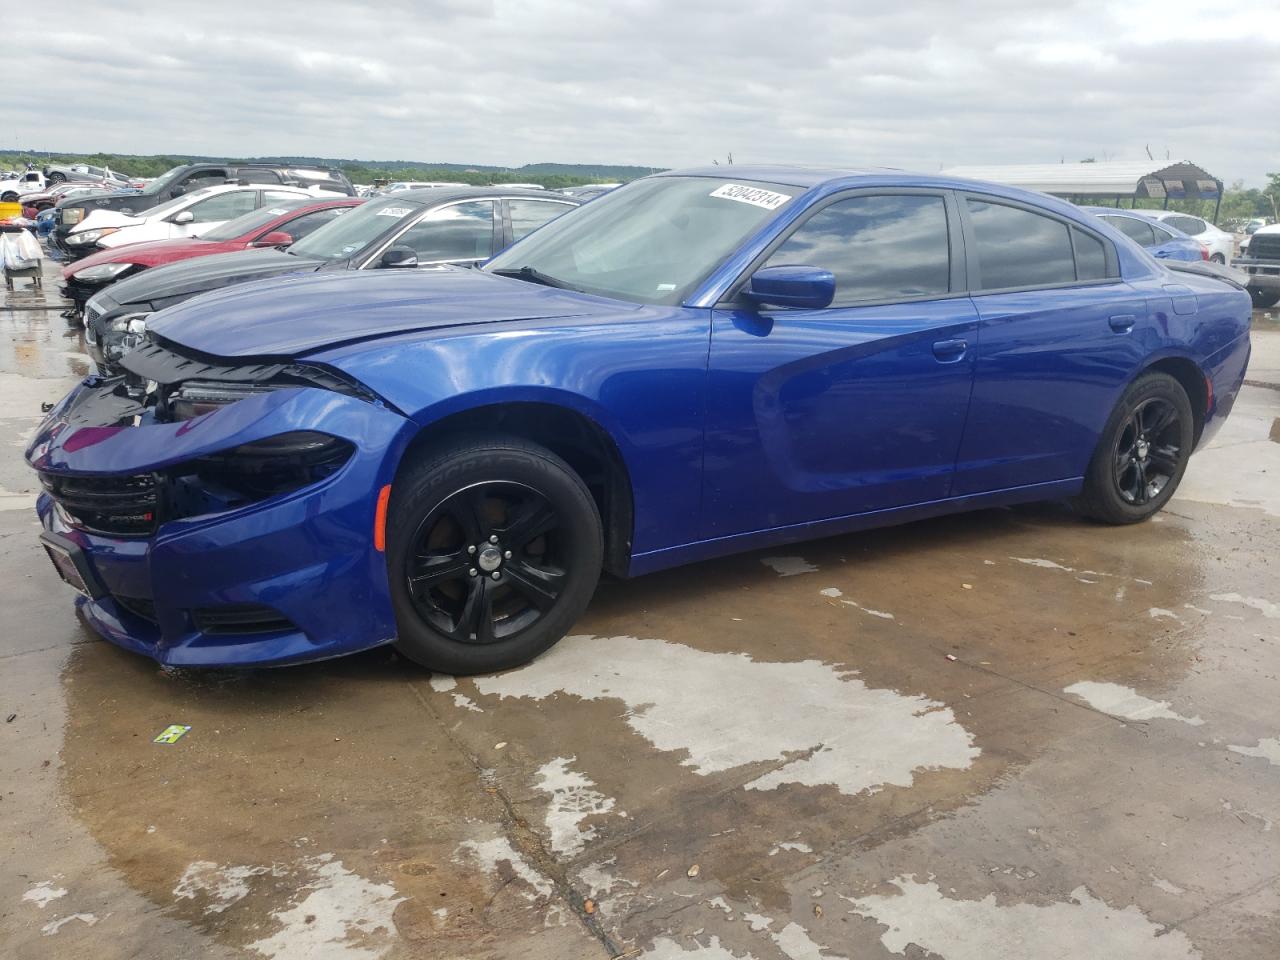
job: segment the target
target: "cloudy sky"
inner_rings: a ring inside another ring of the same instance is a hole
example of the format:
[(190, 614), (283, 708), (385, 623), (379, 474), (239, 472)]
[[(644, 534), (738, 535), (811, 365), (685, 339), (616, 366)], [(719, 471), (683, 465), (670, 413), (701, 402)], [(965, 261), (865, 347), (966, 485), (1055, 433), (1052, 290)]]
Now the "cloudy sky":
[(516, 165), (544, 161), (686, 166), (733, 154), (736, 160), (897, 166), (929, 171), (958, 164), (1142, 159), (1147, 144), (1156, 158), (1192, 159), (1223, 180), (1259, 185), (1280, 166), (1280, 1), (1242, 0), (1223, 5), (1168, 0), (1085, 3), (1003, 0), (762, 2), (758, 0), (386, 0), (368, 4), (230, 0), (200, 5), (70, 0), (50, 9), (29, 42), (6, 44), (8, 148), (225, 155), (290, 154)]

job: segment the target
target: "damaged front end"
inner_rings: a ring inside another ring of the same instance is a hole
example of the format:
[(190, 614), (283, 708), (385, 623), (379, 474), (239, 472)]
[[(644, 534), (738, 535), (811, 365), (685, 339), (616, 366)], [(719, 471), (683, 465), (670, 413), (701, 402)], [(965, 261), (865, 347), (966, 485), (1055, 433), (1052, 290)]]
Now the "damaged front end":
[(107, 638), (167, 663), (210, 665), (281, 663), (337, 655), (384, 642), (395, 635), (383, 559), (372, 538), (378, 492), (390, 479), (413, 426), (370, 391), (328, 368), (285, 360), (234, 362), (196, 355), (153, 338), (127, 356), (125, 377), (88, 378), (51, 410), (26, 451), (44, 489), (37, 506), (50, 552), (64, 577), (85, 594), (81, 609), (89, 623)]

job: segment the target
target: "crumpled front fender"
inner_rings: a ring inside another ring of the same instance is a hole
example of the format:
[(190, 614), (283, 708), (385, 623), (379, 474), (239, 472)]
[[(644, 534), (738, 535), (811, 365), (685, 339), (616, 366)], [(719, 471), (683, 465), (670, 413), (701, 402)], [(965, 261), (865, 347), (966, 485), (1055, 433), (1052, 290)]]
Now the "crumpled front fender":
[[(317, 430), (370, 448), (389, 447), (410, 422), (382, 406), (320, 388), (289, 387), (250, 397), (184, 422), (161, 423), (135, 402), (111, 392), (115, 382), (87, 379), (56, 405), (38, 428), (25, 453), (30, 466), (42, 471), (71, 474), (126, 475), (151, 471), (292, 431)], [(120, 419), (136, 416), (136, 423), (119, 424)]]

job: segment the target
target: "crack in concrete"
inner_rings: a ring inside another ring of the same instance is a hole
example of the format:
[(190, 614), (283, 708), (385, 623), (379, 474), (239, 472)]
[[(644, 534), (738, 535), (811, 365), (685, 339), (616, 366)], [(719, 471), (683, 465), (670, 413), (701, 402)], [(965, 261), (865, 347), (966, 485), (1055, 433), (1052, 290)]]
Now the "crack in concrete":
[(1280, 874), (1275, 874), (1229, 896), (1213, 902), (1209, 903), (1173, 924), (1166, 924), (1155, 935), (1159, 937), (1173, 932), (1209, 912), (1230, 904), (1262, 890), (1280, 880)]
[(624, 953), (604, 929), (597, 914), (587, 912), (585, 903), (588, 898), (575, 888), (568, 875), (574, 861), (561, 861), (545, 847), (541, 839), (516, 809), (515, 802), (499, 783), (486, 776), (486, 769), (478, 757), (463, 744), (435, 710), (414, 681), (410, 680), (408, 686), (417, 702), (439, 728), (452, 746), (473, 768), (488, 794), (496, 798), (502, 807), (501, 826), (509, 842), (535, 869), (550, 881), (555, 891), (594, 939), (600, 943), (611, 959)]

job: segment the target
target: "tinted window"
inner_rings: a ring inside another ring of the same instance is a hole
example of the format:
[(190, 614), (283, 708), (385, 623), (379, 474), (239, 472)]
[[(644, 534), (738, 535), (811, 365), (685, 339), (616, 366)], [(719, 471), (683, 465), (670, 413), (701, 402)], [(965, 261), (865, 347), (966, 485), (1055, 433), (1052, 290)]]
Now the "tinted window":
[(257, 204), (257, 192), (252, 190), (242, 190), (233, 192), (223, 193), (197, 203), (188, 209), (194, 214), (194, 223), (218, 222), (232, 219), (254, 210)]
[(950, 260), (945, 201), (937, 196), (866, 196), (835, 202), (807, 219), (770, 257), (766, 266), (807, 264), (831, 271), (837, 280), (833, 306), (869, 301), (944, 294), (949, 291)]
[(1186, 216), (1177, 216), (1165, 218), (1164, 222), (1169, 225), (1191, 236), (1195, 236), (1205, 231), (1206, 227), (1205, 222), (1197, 218)]
[(1107, 275), (1105, 247), (1102, 241), (1083, 231), (1073, 228), (1071, 232), (1075, 249), (1077, 280), (1091, 280), (1104, 279)]
[(314, 212), (303, 215), (285, 223), (275, 229), (288, 233), (296, 241), (308, 236), (310, 233), (341, 215), (346, 213), (349, 208), (339, 207)]
[(968, 198), (966, 202), (974, 230), (980, 277), (979, 289), (996, 289), (1034, 286), (1073, 282), (1076, 278), (1074, 261), (1068, 228), (1064, 223), (1019, 208)]
[(1148, 223), (1134, 218), (1103, 216), (1103, 220), (1140, 244), (1145, 247), (1154, 245), (1156, 241), (1152, 226)]
[(1152, 230), (1156, 244), (1163, 244), (1171, 241), (1177, 239), (1174, 235), (1164, 228), (1152, 224)]
[(487, 200), (462, 203), (432, 210), (422, 220), (396, 239), (395, 244), (411, 246), (417, 253), (419, 261), (423, 263), (438, 261), (464, 261), (488, 259), (492, 252), (494, 201)]
[(518, 240), (547, 222), (574, 208), (572, 205), (549, 201), (513, 199), (507, 201), (509, 208), (513, 241)]
[(228, 178), (228, 172), (224, 170), (211, 170), (205, 169), (194, 172), (180, 184), (188, 194), (204, 187), (224, 185)]

